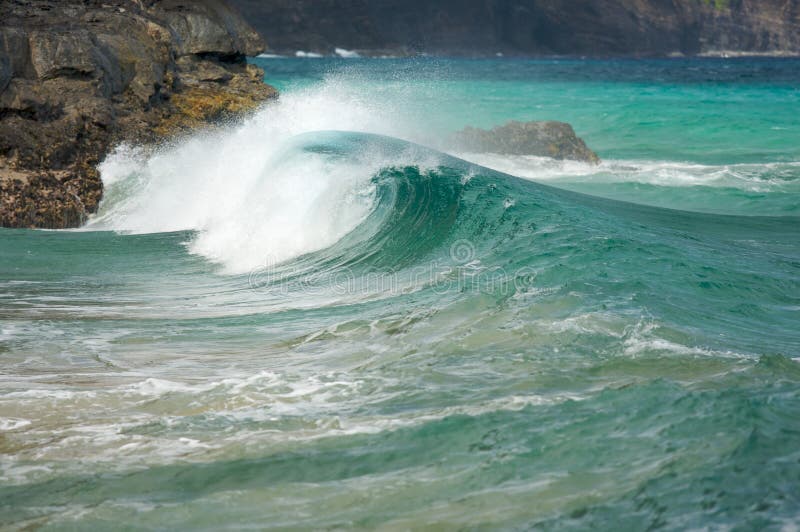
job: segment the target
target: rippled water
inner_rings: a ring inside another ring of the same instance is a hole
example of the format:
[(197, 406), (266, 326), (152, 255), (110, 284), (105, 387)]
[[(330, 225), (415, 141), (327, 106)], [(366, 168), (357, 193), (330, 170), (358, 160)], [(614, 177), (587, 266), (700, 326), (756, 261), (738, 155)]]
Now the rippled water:
[[(101, 165), (106, 194), (100, 213), (81, 231), (0, 230), (0, 526), (62, 529), (147, 528), (436, 528), (573, 529), (796, 528), (800, 523), (800, 142), (798, 61), (611, 61), (275, 60), (260, 63), (284, 94), (245, 123), (181, 141), (151, 154), (124, 146)], [(446, 135), (466, 125), (490, 126), (511, 119), (567, 119), (605, 161), (598, 167), (536, 158), (442, 152)]]

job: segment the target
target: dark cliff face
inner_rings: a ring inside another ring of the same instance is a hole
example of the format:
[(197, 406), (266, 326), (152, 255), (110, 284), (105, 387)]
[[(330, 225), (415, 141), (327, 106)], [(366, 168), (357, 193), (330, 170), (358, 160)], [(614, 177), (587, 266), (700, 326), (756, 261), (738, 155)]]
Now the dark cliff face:
[(236, 12), (220, 0), (101, 0), (1, 0), (0, 5), (0, 226), (61, 228), (80, 225), (87, 214), (95, 212), (103, 190), (96, 166), (114, 144), (121, 141), (148, 142), (253, 108), (259, 102), (277, 94), (263, 82), (263, 71), (246, 63), (245, 56), (257, 54), (265, 48), (262, 39)]
[(273, 50), (287, 52), (302, 50), (330, 53), (334, 47), (363, 50), (415, 53), (419, 52), (476, 55), (492, 55), (498, 52), (522, 55), (652, 56), (680, 53), (689, 55), (721, 51), (757, 52), (761, 53), (800, 52), (800, 0), (231, 0), (267, 39)]

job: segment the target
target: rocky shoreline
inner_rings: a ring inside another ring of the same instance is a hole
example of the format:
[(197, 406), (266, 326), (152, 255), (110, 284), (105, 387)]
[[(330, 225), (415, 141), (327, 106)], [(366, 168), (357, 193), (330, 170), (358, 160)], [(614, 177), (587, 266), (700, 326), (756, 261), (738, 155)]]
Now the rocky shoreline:
[(276, 90), (263, 82), (263, 71), (245, 60), (264, 51), (265, 43), (244, 19), (222, 0), (164, 0), (156, 2), (144, 0), (8, 0), (0, 4), (0, 227), (66, 228), (79, 226), (96, 210), (102, 195), (102, 184), (96, 166), (114, 145), (122, 142), (151, 143), (210, 124), (237, 118), (278, 94)]

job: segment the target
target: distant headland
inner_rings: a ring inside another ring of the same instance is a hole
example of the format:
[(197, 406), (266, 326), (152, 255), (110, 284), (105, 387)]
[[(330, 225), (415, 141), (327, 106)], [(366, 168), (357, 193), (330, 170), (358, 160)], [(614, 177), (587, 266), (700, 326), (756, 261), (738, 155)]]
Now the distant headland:
[(800, 0), (383, 0), (230, 0), (268, 41), (272, 50), (281, 53), (307, 52), (333, 55), (336, 48), (355, 50), (364, 55), (411, 55), (420, 53), (462, 56), (575, 56), (598, 57), (635, 56), (761, 55), (790, 56), (800, 54)]

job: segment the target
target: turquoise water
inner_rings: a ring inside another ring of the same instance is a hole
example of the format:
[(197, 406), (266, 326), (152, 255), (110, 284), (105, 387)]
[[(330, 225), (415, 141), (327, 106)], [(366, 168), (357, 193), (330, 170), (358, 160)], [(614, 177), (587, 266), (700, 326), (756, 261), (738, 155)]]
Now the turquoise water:
[[(0, 526), (54, 529), (242, 529), (609, 529), (796, 529), (800, 524), (800, 148), (800, 61), (612, 61), (258, 60), (283, 96), (245, 122), (148, 152), (123, 146), (100, 166), (107, 191), (99, 214), (81, 231), (0, 230)], [(512, 119), (567, 119), (605, 161), (599, 167), (544, 159), (446, 151), (446, 136), (466, 125), (491, 126)]]

